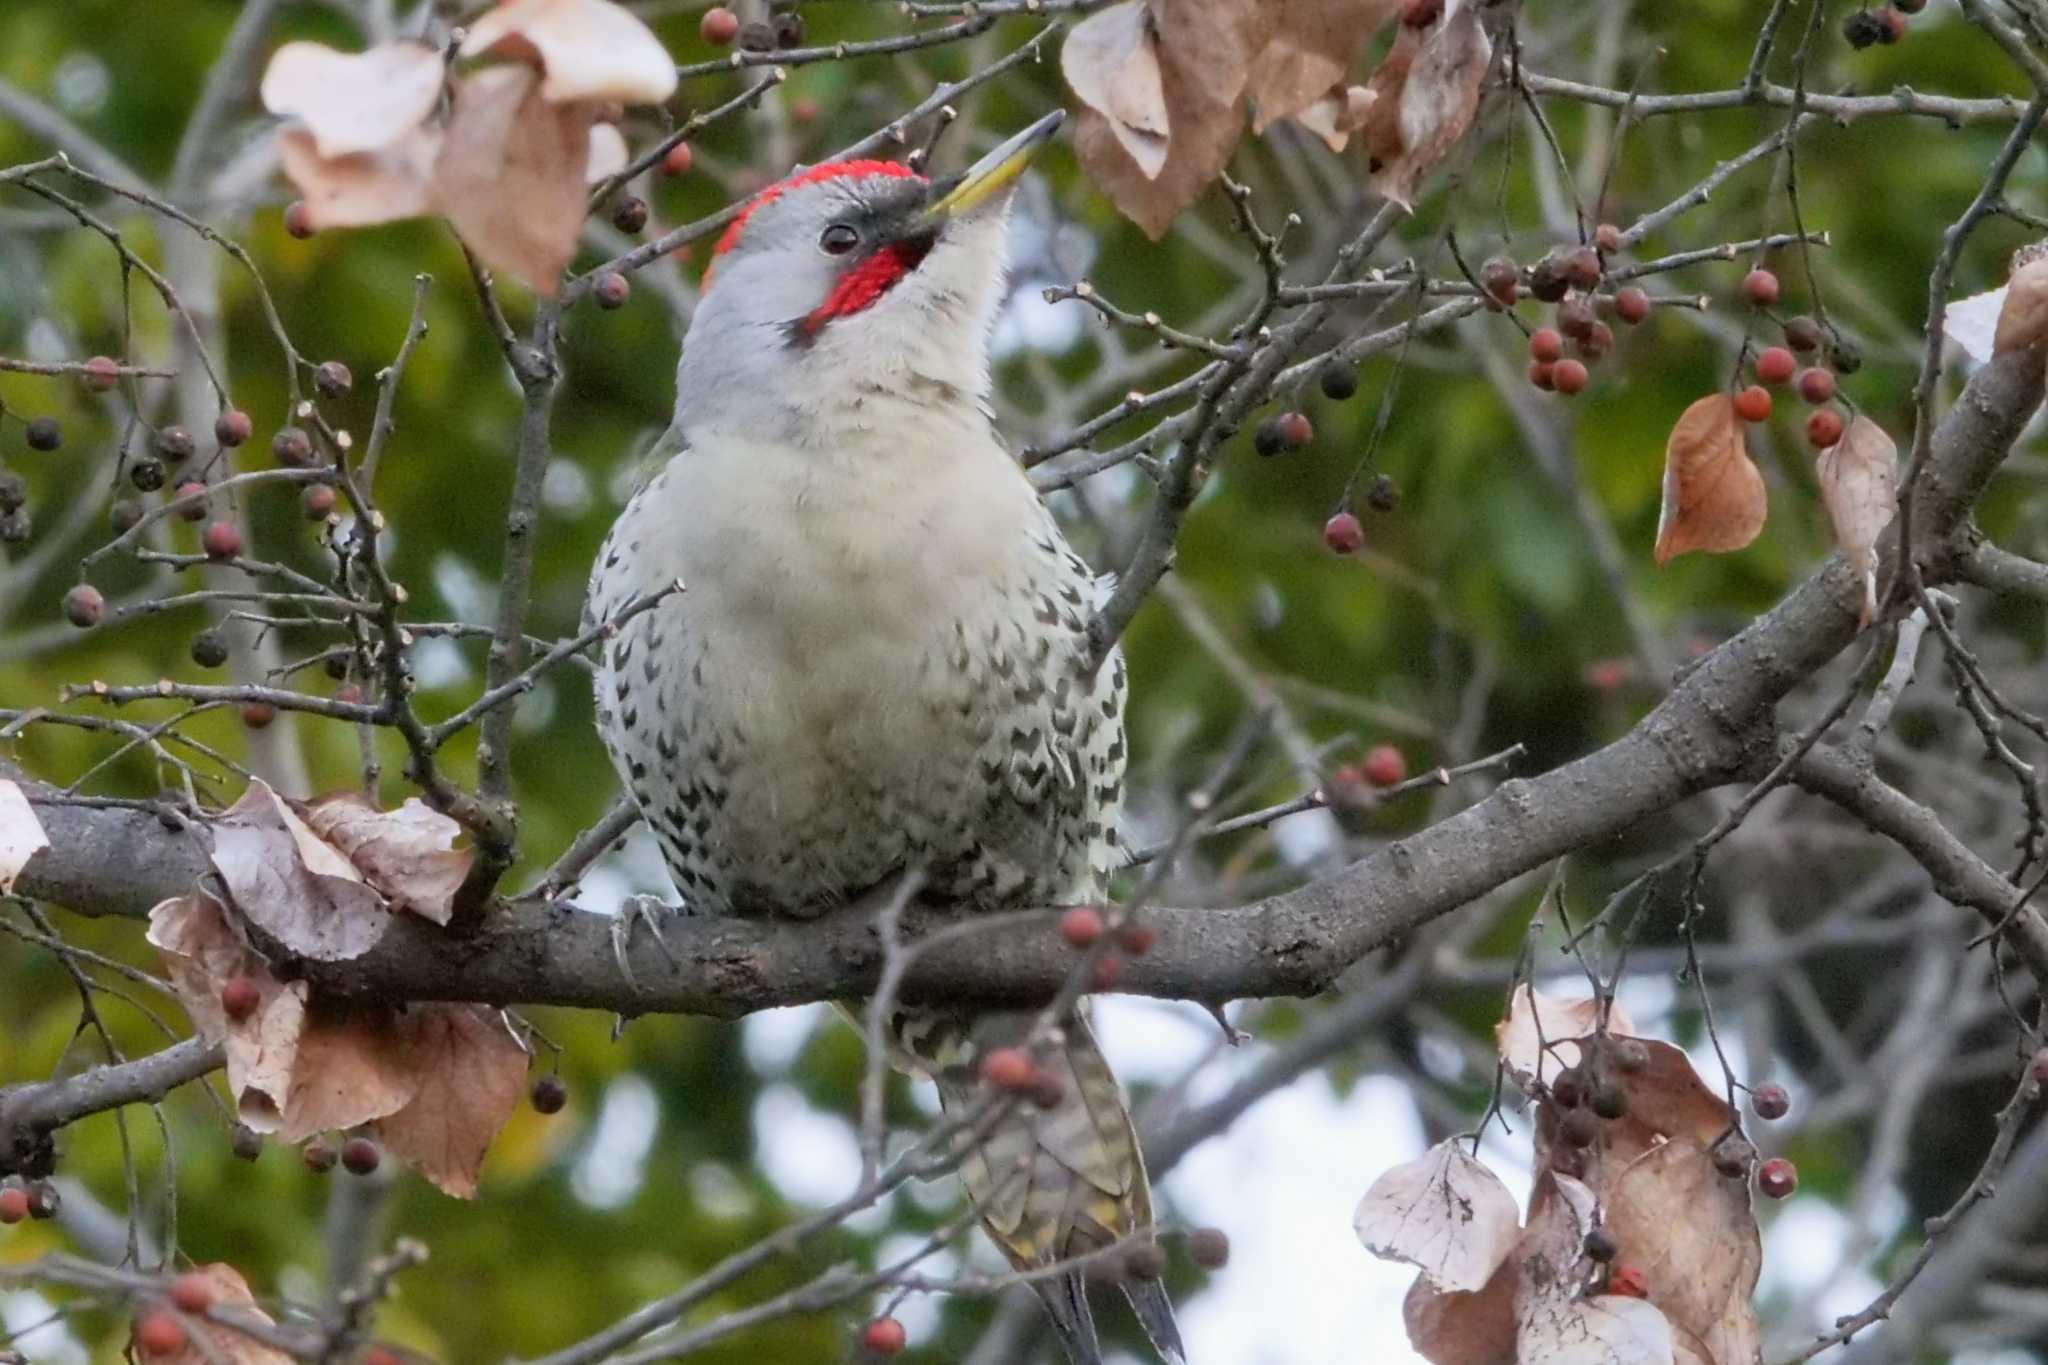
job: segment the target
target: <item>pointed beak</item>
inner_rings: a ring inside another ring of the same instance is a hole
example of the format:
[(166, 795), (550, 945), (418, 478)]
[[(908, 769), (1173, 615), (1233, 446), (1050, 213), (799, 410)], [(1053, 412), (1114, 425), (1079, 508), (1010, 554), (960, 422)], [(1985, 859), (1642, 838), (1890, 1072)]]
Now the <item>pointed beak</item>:
[(1061, 126), (1065, 112), (1057, 109), (1007, 140), (950, 182), (940, 182), (933, 187), (936, 197), (919, 216), (919, 227), (933, 231), (951, 220), (962, 217), (996, 197), (1015, 182)]

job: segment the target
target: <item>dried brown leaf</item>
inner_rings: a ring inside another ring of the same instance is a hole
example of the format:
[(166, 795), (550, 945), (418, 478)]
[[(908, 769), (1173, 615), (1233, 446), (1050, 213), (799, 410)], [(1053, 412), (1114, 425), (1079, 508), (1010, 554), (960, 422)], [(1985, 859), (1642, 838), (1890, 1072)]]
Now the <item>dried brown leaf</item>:
[(1768, 507), (1763, 478), (1746, 450), (1742, 429), (1729, 394), (1719, 393), (1694, 401), (1679, 418), (1667, 440), (1662, 505), (1654, 559), (1661, 566), (1675, 556), (1695, 550), (1723, 552), (1742, 548), (1753, 542), (1765, 523)]
[(1512, 1259), (1503, 1263), (1480, 1291), (1444, 1292), (1433, 1288), (1426, 1276), (1418, 1276), (1405, 1297), (1403, 1307), (1404, 1324), (1412, 1347), (1433, 1365), (1515, 1365), (1516, 1318), (1514, 1313), (1517, 1267)]
[[(227, 1325), (194, 1316), (185, 1320), (188, 1338), (185, 1345), (172, 1354), (146, 1356), (155, 1365), (293, 1365), (293, 1357)], [(188, 1274), (199, 1274), (209, 1283), (213, 1306), (260, 1326), (275, 1326), (275, 1320), (258, 1306), (246, 1280), (227, 1262), (197, 1265)]]
[(1645, 1151), (1617, 1174), (1604, 1200), (1604, 1224), (1620, 1244), (1622, 1258), (1643, 1272), (1651, 1300), (1683, 1335), (1696, 1339), (1710, 1360), (1740, 1365), (1759, 1359), (1760, 1336), (1752, 1300), (1763, 1255), (1747, 1179), (1722, 1176), (1715, 1168), (1706, 1140), (1681, 1136)]
[(473, 850), (452, 847), (463, 831), (458, 823), (412, 797), (394, 811), (380, 811), (355, 791), (332, 793), (300, 808), (310, 830), (341, 851), (363, 878), (389, 901), (393, 910), (408, 910), (440, 924), (447, 924), (455, 895), (472, 865)]
[(349, 1128), (391, 1115), (413, 1101), (421, 1079), (410, 1055), (419, 1011), (403, 1014), (377, 1007), (339, 1008), (318, 1004), (308, 1012), (299, 1039), (277, 1131), (284, 1141), (298, 1142), (326, 1130)]
[(279, 48), (266, 69), (261, 85), (262, 102), (272, 113), (300, 119), (319, 157), (329, 159), (393, 149), (419, 129), (436, 107), (445, 68), (440, 53), (426, 44), (408, 41), (383, 44), (361, 53), (344, 53), (315, 42), (294, 41)]
[(0, 895), (8, 894), (31, 858), (49, 846), (49, 841), (27, 797), (15, 781), (0, 779)]
[(1333, 152), (1342, 152), (1349, 143), (1352, 133), (1364, 125), (1369, 118), (1377, 97), (1368, 87), (1360, 85), (1333, 88), (1322, 97), (1296, 113), (1295, 122), (1319, 136)]
[(1257, 0), (1201, 0), (1190, 4), (1154, 0), (1148, 5), (1157, 42), (1162, 88), (1170, 130), (1165, 161), (1153, 175), (1132, 158), (1105, 115), (1085, 106), (1077, 119), (1074, 148), (1085, 171), (1114, 204), (1155, 240), (1164, 235), (1176, 215), (1195, 200), (1220, 175), (1242, 134), (1245, 116), (1244, 76), (1250, 60), (1264, 40), (1269, 16)]
[[(1578, 1064), (1581, 1050), (1576, 1040), (1595, 1033), (1600, 1021), (1599, 1002), (1589, 998), (1562, 1000), (1523, 984), (1511, 997), (1508, 1015), (1495, 1027), (1498, 1054), (1525, 1089), (1536, 1079), (1547, 1084), (1562, 1068)], [(1606, 1025), (1612, 1033), (1632, 1033), (1635, 1024), (1617, 1002), (1609, 1006)]]
[(1837, 545), (1863, 580), (1862, 625), (1868, 625), (1876, 611), (1877, 540), (1894, 515), (1896, 500), (1897, 448), (1891, 437), (1868, 416), (1857, 414), (1838, 443), (1820, 453), (1817, 463), (1818, 482)]
[(431, 173), (440, 145), (440, 131), (422, 126), (387, 150), (329, 158), (320, 155), (308, 131), (291, 127), (279, 133), (278, 147), (284, 170), (306, 204), (309, 225), (317, 230), (367, 226), (423, 215), (433, 211)]
[(675, 65), (652, 31), (635, 14), (608, 0), (506, 0), (470, 25), (459, 52), (464, 58), (491, 54), (538, 62), (545, 74), (539, 93), (548, 103), (565, 104), (587, 101), (607, 101), (630, 105), (659, 104), (674, 94), (678, 81)]
[(324, 961), (349, 960), (370, 950), (384, 935), (391, 918), (382, 901), (339, 850), (324, 842), (261, 780), (253, 780), (242, 798), (215, 822), (212, 860), (243, 920), (300, 955)]
[(2015, 350), (2048, 348), (2048, 259), (2035, 259), (2014, 272), (2008, 280), (1994, 331), (1993, 352), (1999, 354)]
[(419, 1010), (408, 1057), (419, 1078), (412, 1102), (375, 1124), (378, 1133), (390, 1150), (447, 1193), (462, 1199), (476, 1195), (478, 1172), (491, 1142), (525, 1095), (529, 1058), (495, 1009), (475, 1005), (430, 1005)]
[(1521, 1229), (1517, 1203), (1494, 1173), (1472, 1156), (1457, 1137), (1438, 1143), (1419, 1158), (1390, 1169), (1375, 1180), (1355, 1210), (1354, 1228), (1362, 1244), (1376, 1256), (1417, 1266), (1436, 1288), (1448, 1291), (1480, 1291), (1514, 1248)]
[[(251, 950), (219, 901), (199, 890), (188, 895), (160, 902), (150, 913), (147, 939), (157, 948), (174, 991), (201, 1036), (223, 1044), (229, 1087), (242, 1121), (261, 1132), (274, 1131), (289, 1093), (305, 1016), (306, 983), (278, 981), (261, 957)], [(258, 991), (255, 1008), (240, 1020), (229, 1020), (220, 1002), (224, 986), (237, 977), (246, 977)]]
[(1247, 88), (1254, 106), (1253, 130), (1260, 134), (1278, 120), (1300, 116), (1312, 105), (1324, 101), (1332, 88), (1341, 88), (1360, 47), (1401, 9), (1400, 0), (1280, 0), (1272, 6), (1271, 34), (1253, 62), (1247, 77)]
[(1125, 152), (1147, 178), (1157, 178), (1167, 159), (1170, 121), (1163, 88), (1156, 34), (1144, 0), (1125, 0), (1076, 24), (1061, 50), (1061, 71), (1077, 98), (1103, 118)]
[(454, 109), (435, 169), (435, 198), (467, 244), (489, 265), (516, 278), (543, 295), (553, 296), (576, 247), (584, 216), (584, 192), (595, 106), (588, 103), (556, 105), (541, 96), (537, 75), (522, 65), (486, 68), (458, 82)]
[(1476, 113), (1493, 50), (1473, 4), (1449, 0), (1439, 21), (1422, 29), (1402, 25), (1390, 50), (1367, 84), (1374, 97), (1361, 128), (1373, 189), (1404, 207), (1411, 207), (1417, 184), (1460, 141)]
[(1585, 1299), (1554, 1299), (1546, 1301), (1522, 1323), (1517, 1342), (1520, 1360), (1548, 1365), (1675, 1365), (1673, 1334), (1663, 1314), (1648, 1300), (1607, 1294)]

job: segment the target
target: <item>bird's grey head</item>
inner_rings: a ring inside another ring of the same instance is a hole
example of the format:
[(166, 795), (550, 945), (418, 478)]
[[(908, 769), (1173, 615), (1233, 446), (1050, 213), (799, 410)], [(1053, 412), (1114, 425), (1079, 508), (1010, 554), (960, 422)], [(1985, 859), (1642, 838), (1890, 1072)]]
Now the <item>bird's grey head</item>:
[(933, 182), (896, 163), (865, 160), (826, 163), (808, 168), (758, 194), (719, 238), (679, 364), (676, 424), (684, 432), (737, 423), (760, 435), (822, 419), (866, 393), (936, 391), (979, 400), (987, 389), (987, 341), (1007, 264), (1007, 212), (1014, 180), (1059, 124), (1055, 113), (1007, 142), (962, 174)]

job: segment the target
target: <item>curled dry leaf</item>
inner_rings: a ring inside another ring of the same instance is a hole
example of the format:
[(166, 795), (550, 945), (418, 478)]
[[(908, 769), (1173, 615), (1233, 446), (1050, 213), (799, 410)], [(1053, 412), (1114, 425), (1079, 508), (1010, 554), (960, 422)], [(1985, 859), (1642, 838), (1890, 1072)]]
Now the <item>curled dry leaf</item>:
[(229, 892), (233, 905), (246, 921), (299, 955), (325, 961), (348, 960), (369, 951), (384, 935), (391, 919), (377, 891), (367, 884), (342, 852), (320, 839), (265, 782), (254, 779), (241, 799), (215, 821), (212, 861)]
[(1515, 1365), (1516, 1320), (1513, 1302), (1518, 1278), (1514, 1262), (1504, 1262), (1482, 1290), (1445, 1292), (1433, 1288), (1425, 1276), (1418, 1276), (1403, 1301), (1403, 1320), (1412, 1348), (1434, 1365)]
[(321, 156), (306, 129), (287, 129), (280, 133), (278, 147), (285, 171), (307, 205), (308, 225), (317, 230), (375, 225), (433, 212), (432, 169), (440, 151), (441, 135), (437, 129), (421, 127), (383, 151), (329, 158)]
[[(259, 955), (249, 948), (219, 901), (198, 890), (160, 903), (150, 912), (147, 939), (158, 949), (172, 987), (200, 1035), (223, 1046), (230, 1091), (241, 1119), (259, 1132), (275, 1132), (291, 1089), (308, 994), (305, 982), (279, 982)], [(257, 1005), (240, 1019), (229, 1020), (220, 1002), (224, 986), (237, 977), (245, 978), (256, 987)]]
[(1420, 30), (1404, 25), (1368, 85), (1374, 97), (1361, 128), (1374, 190), (1404, 207), (1410, 207), (1418, 183), (1462, 138), (1477, 110), (1493, 48), (1480, 23), (1476, 5), (1449, 0), (1439, 21)]
[(1435, 1288), (1448, 1291), (1480, 1291), (1513, 1249), (1521, 1230), (1517, 1203), (1497, 1177), (1454, 1138), (1443, 1141), (1418, 1158), (1388, 1170), (1375, 1181), (1361, 1201), (1354, 1217), (1354, 1229), (1367, 1250), (1382, 1258), (1416, 1265)]
[(537, 75), (522, 65), (482, 69), (458, 83), (451, 118), (435, 169), (437, 200), (466, 243), (491, 267), (511, 274), (541, 294), (552, 297), (575, 250), (585, 211), (583, 196), (596, 106), (586, 103), (558, 106), (541, 96)]
[(476, 1195), (478, 1174), (489, 1145), (525, 1096), (529, 1058), (496, 1009), (470, 1004), (436, 1004), (419, 1009), (405, 1058), (417, 1077), (412, 1100), (374, 1125), (385, 1146), (448, 1194), (462, 1199)]
[[(241, 1332), (226, 1323), (193, 1315), (184, 1319), (189, 1339), (173, 1354), (147, 1356), (153, 1365), (293, 1365), (293, 1357)], [(246, 1280), (233, 1267), (223, 1262), (195, 1266), (188, 1274), (199, 1274), (208, 1282), (213, 1309), (223, 1318), (238, 1318), (263, 1327), (275, 1327), (275, 1320), (258, 1306)]]
[(350, 1128), (398, 1112), (417, 1095), (421, 1078), (411, 1055), (419, 1011), (400, 1013), (377, 1006), (344, 1007), (315, 1003), (307, 1012), (278, 1129), (281, 1139), (295, 1143), (327, 1130)]
[(34, 855), (49, 846), (49, 841), (26, 795), (13, 780), (0, 780), (0, 896), (10, 892), (16, 880)]
[(1869, 417), (1860, 414), (1854, 418), (1838, 443), (1819, 453), (1817, 464), (1818, 483), (1836, 543), (1864, 583), (1860, 623), (1867, 626), (1876, 612), (1877, 540), (1894, 515), (1896, 500), (1897, 449), (1893, 439)]
[[(1495, 1028), (1497, 1049), (1504, 1063), (1526, 1089), (1536, 1079), (1546, 1084), (1564, 1067), (1578, 1064), (1581, 1050), (1575, 1040), (1597, 1032), (1600, 1019), (1599, 1001), (1591, 999), (1560, 1000), (1525, 984), (1516, 990), (1510, 1001), (1509, 1014)], [(1618, 1003), (1611, 1003), (1606, 1014), (1609, 1033), (1633, 1034), (1634, 1023)]]
[(452, 912), (454, 896), (471, 868), (473, 850), (453, 848), (463, 830), (455, 821), (412, 797), (395, 811), (380, 811), (356, 792), (338, 792), (301, 807), (309, 829), (343, 853), (355, 869), (398, 910), (408, 910), (445, 926)]
[(1673, 1331), (1662, 1313), (1650, 1301), (1614, 1294), (1584, 1299), (1547, 1300), (1521, 1324), (1517, 1342), (1519, 1360), (1550, 1365), (1675, 1365)]
[(1995, 355), (2017, 350), (2039, 350), (2048, 346), (2048, 259), (2034, 259), (2017, 269), (2009, 278), (1995, 324), (1992, 350)]
[(1144, 0), (1125, 0), (1078, 23), (1062, 46), (1061, 71), (1077, 98), (1102, 117), (1124, 151), (1147, 178), (1156, 178), (1166, 162), (1170, 124), (1162, 82), (1157, 35)]
[(489, 54), (534, 63), (544, 71), (540, 97), (553, 104), (606, 100), (628, 105), (661, 103), (674, 95), (678, 82), (675, 65), (652, 31), (637, 16), (609, 0), (506, 0), (471, 24), (459, 51), (465, 59)]
[[(1271, 6), (1271, 31), (1247, 74), (1247, 89), (1254, 106), (1253, 130), (1261, 134), (1276, 121), (1293, 117), (1312, 127), (1304, 111), (1327, 102), (1331, 91), (1341, 92), (1352, 62), (1365, 41), (1392, 19), (1401, 7), (1400, 0), (1279, 0)], [(1342, 150), (1341, 141), (1332, 148)]]
[(299, 40), (282, 46), (268, 63), (259, 91), (268, 111), (300, 120), (317, 156), (328, 159), (382, 151), (397, 146), (422, 125), (433, 112), (442, 87), (445, 68), (440, 54), (426, 44), (406, 41), (383, 44), (361, 53), (344, 53), (317, 43)]
[(1693, 402), (1679, 418), (1667, 440), (1662, 503), (1654, 559), (1661, 566), (1675, 556), (1695, 550), (1722, 552), (1743, 548), (1755, 540), (1767, 519), (1767, 498), (1761, 474), (1748, 455), (1731, 396), (1719, 392)]
[(1749, 1362), (1760, 1358), (1760, 1334), (1752, 1302), (1762, 1262), (1761, 1239), (1751, 1205), (1749, 1181), (1725, 1177), (1715, 1169), (1707, 1143), (1690, 1137), (1677, 1137), (1644, 1151), (1617, 1174), (1606, 1194), (1604, 1223), (1622, 1249), (1622, 1259), (1643, 1272), (1653, 1302), (1685, 1340), (1694, 1341), (1711, 1362)]
[(1352, 85), (1335, 88), (1297, 113), (1294, 118), (1301, 126), (1318, 135), (1333, 152), (1343, 152), (1352, 134), (1366, 122), (1376, 101), (1376, 94), (1366, 86)]
[(1217, 179), (1240, 138), (1245, 120), (1244, 73), (1263, 40), (1268, 15), (1259, 0), (1124, 0), (1147, 9), (1155, 43), (1169, 133), (1164, 161), (1150, 174), (1130, 154), (1104, 114), (1085, 104), (1076, 123), (1075, 148), (1082, 167), (1117, 207), (1155, 240), (1163, 236), (1174, 217)]

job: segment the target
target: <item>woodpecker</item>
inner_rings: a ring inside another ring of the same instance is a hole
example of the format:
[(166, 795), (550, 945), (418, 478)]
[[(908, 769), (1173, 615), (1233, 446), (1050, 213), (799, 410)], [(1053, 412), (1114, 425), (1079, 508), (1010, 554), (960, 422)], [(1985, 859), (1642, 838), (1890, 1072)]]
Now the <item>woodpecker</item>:
[[(890, 886), (914, 869), (932, 900), (977, 912), (1097, 902), (1118, 863), (1126, 672), (1120, 654), (1093, 661), (1086, 632), (1099, 587), (999, 437), (991, 410), (988, 338), (1006, 278), (1008, 208), (1017, 178), (1061, 122), (1056, 112), (1006, 142), (961, 175), (935, 183), (898, 164), (863, 159), (814, 165), (756, 195), (721, 236), (678, 363), (676, 412), (653, 473), (627, 504), (598, 555), (588, 597), (593, 621), (680, 579), (685, 589), (633, 618), (604, 646), (596, 677), (598, 724), (616, 770), (657, 839), (691, 913), (810, 918)], [(1026, 1273), (1152, 1231), (1151, 1194), (1126, 1103), (1092, 1034), (1084, 1001), (1036, 1052), (1047, 1080), (1035, 1102), (1014, 1101), (991, 1126), (970, 1129), (959, 1170), (981, 1224), (1014, 1266)], [(945, 1109), (957, 1115), (980, 1096), (979, 1063), (993, 1049), (1025, 1042), (1038, 1015), (917, 1008), (894, 1009), (886, 1022), (891, 1060), (932, 1076)], [(1074, 1365), (1098, 1365), (1100, 1354), (1082, 1275), (1073, 1269), (1031, 1279)], [(1185, 1360), (1169, 1300), (1158, 1280), (1127, 1277), (1124, 1290), (1162, 1359)]]

